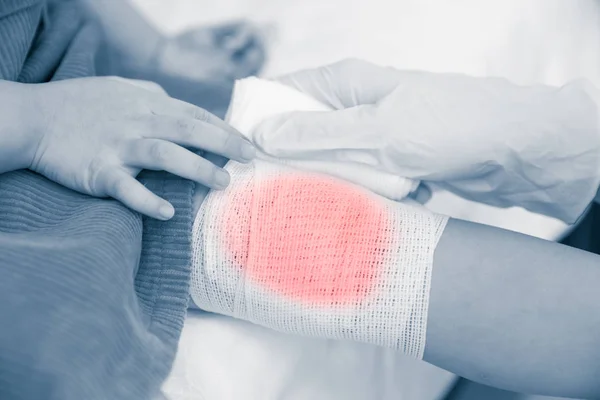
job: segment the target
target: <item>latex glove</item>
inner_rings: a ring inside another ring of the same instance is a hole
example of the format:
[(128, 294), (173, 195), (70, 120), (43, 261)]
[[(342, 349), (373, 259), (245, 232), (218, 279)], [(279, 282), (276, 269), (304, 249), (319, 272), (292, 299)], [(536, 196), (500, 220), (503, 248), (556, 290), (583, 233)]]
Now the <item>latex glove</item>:
[(234, 129), (205, 110), (184, 102), (168, 97), (158, 85), (148, 82), (103, 77), (74, 79), (37, 85), (26, 85), (1, 81), (0, 100), (4, 100), (2, 94), (24, 106), (17, 110), (24, 115), (20, 120), (20, 129), (25, 136), (34, 131), (28, 147), (21, 152), (29, 157), (24, 166), (76, 191), (99, 197), (113, 197), (136, 211), (160, 219), (170, 219), (174, 212), (171, 205), (148, 190), (135, 177), (142, 169), (164, 170), (215, 189), (222, 189), (229, 184), (229, 175), (210, 161), (185, 148), (202, 149), (243, 162), (251, 160), (255, 153), (253, 146)]
[(247, 22), (239, 21), (221, 25), (201, 27), (188, 30), (172, 38), (165, 38), (159, 43), (155, 58), (156, 65), (164, 73), (196, 80), (232, 80), (257, 74), (265, 61), (265, 51), (260, 29), (256, 26)]
[(355, 60), (348, 60), (325, 67), (302, 71), (279, 80), (339, 110), (330, 112), (300, 112), (287, 114), (264, 121), (254, 133), (255, 143), (265, 153), (280, 157), (345, 161), (348, 156), (385, 171), (409, 178), (434, 182), (466, 198), (500, 207), (517, 206), (561, 219), (569, 223), (575, 222), (594, 197), (600, 181), (600, 138), (597, 90), (585, 81), (576, 81), (559, 88), (544, 86), (518, 86), (499, 78), (478, 78), (455, 74), (439, 74), (386, 68)]
[[(225, 120), (247, 137), (250, 142), (254, 142), (253, 133), (260, 123), (272, 117), (283, 113), (295, 111), (331, 111), (332, 108), (295, 89), (280, 83), (254, 77), (249, 77), (235, 82), (234, 88), (230, 104)], [(274, 157), (258, 152), (257, 158), (274, 163), (287, 165), (298, 169), (323, 173), (354, 183), (392, 200), (403, 200), (409, 195), (423, 192), (417, 189), (420, 183), (375, 169), (360, 162), (344, 162), (289, 159)]]

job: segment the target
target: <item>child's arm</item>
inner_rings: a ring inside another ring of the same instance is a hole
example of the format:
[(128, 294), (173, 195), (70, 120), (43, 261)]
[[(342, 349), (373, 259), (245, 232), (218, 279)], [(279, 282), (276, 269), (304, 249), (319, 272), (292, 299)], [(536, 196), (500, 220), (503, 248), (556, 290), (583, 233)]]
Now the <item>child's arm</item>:
[[(156, 81), (175, 97), (169, 86), (188, 85), (192, 87), (198, 83), (228, 82), (257, 73), (264, 61), (265, 51), (260, 29), (249, 22), (238, 21), (210, 26), (204, 26), (188, 29), (174, 36), (163, 34), (132, 4), (132, 0), (113, 0), (109, 1), (83, 0), (90, 15), (98, 21), (103, 28), (110, 49), (109, 74)], [(173, 78), (180, 78), (189, 82), (173, 82)], [(196, 91), (188, 87), (188, 91)]]
[[(600, 261), (597, 256), (558, 244), (491, 227), (455, 220), (449, 220), (439, 240), (431, 241), (437, 231), (437, 218), (427, 212), (384, 200), (352, 185), (355, 201), (348, 201), (347, 184), (315, 174), (294, 174), (282, 167), (257, 161), (244, 166), (234, 163), (227, 166), (233, 181), (228, 190), (213, 192), (205, 199), (207, 191), (197, 190), (195, 205), (203, 204), (198, 213), (193, 235), (194, 253), (191, 291), (194, 302), (201, 309), (247, 320), (279, 331), (324, 338), (353, 340), (392, 347), (417, 357), (422, 355), (413, 349), (421, 343), (421, 310), (428, 308), (424, 360), (476, 381), (522, 392), (590, 398), (600, 398)], [(388, 230), (373, 223), (379, 214), (360, 203), (359, 199), (372, 199), (371, 206), (385, 205), (385, 219), (395, 224)], [(384, 259), (366, 257), (374, 249), (386, 249)], [(428, 265), (426, 273), (414, 267), (424, 258)], [(432, 272), (431, 290), (425, 290)], [(274, 182), (280, 183), (276, 190), (270, 186)], [(245, 197), (250, 192), (252, 201)], [(374, 248), (364, 244), (375, 243)]]
[(435, 252), (425, 355), (425, 360), (470, 379), (490, 385), (516, 391), (561, 396), (600, 398), (600, 257), (580, 250), (503, 230), (457, 220), (450, 220)]
[(121, 56), (127, 56), (137, 63), (142, 64), (150, 62), (160, 43), (164, 36), (137, 10), (133, 6), (129, 0), (115, 0), (107, 1), (85, 0), (83, 2), (104, 28), (105, 35), (112, 48), (116, 50)]

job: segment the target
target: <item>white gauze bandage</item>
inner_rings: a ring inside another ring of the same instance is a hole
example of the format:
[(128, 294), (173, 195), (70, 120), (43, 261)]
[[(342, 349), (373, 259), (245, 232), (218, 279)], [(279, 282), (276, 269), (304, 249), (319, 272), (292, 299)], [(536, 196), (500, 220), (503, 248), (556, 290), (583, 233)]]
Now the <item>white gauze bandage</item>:
[(429, 294), (434, 251), (448, 219), (420, 207), (391, 201), (347, 181), (316, 172), (308, 172), (258, 159), (250, 164), (228, 163), (226, 167), (232, 178), (227, 190), (211, 192), (202, 204), (194, 223), (191, 295), (196, 305), (205, 310), (247, 320), (282, 332), (326, 338), (355, 340), (395, 348), (412, 357), (422, 358), (425, 342)]

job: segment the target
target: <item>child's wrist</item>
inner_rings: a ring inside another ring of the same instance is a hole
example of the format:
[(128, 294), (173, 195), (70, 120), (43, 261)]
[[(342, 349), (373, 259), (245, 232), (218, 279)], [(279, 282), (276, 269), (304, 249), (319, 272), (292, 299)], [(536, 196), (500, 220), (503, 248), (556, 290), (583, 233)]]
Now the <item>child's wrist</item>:
[(43, 133), (39, 123), (40, 113), (36, 108), (33, 90), (35, 85), (24, 84), (0, 80), (0, 141), (2, 149), (0, 150), (1, 158), (5, 159), (0, 166), (0, 173), (12, 170), (30, 168), (37, 146)]

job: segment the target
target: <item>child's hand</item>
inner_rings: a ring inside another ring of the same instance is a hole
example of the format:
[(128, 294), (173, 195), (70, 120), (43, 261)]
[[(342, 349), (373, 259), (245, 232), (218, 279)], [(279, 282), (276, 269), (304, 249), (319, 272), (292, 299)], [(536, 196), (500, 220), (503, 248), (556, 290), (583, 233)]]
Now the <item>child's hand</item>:
[(84, 78), (31, 86), (26, 90), (35, 111), (33, 125), (37, 139), (30, 164), (31, 169), (69, 188), (95, 196), (116, 198), (131, 208), (149, 216), (161, 219), (170, 219), (175, 211), (170, 204), (152, 193), (134, 178), (142, 169), (164, 170), (213, 188), (224, 188), (229, 183), (229, 176), (225, 171), (185, 148), (202, 149), (243, 162), (254, 158), (254, 148), (234, 129), (203, 109), (167, 96), (159, 86), (152, 83), (105, 77), (101, 78)]
[(265, 56), (264, 44), (258, 27), (246, 22), (235, 22), (227, 24), (194, 28), (186, 31), (172, 38), (164, 39), (159, 45), (153, 62), (165, 73), (197, 80), (234, 80), (258, 73), (264, 62)]
[[(204, 202), (210, 191), (208, 187), (202, 185), (196, 184), (192, 201), (192, 211), (193, 219), (195, 218), (203, 202)], [(209, 153), (205, 153), (204, 157), (219, 167), (223, 167), (227, 164), (228, 160), (221, 156), (215, 154)]]

